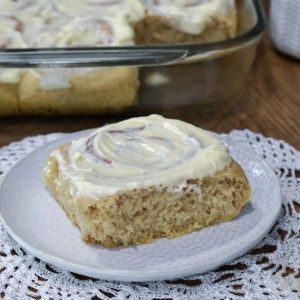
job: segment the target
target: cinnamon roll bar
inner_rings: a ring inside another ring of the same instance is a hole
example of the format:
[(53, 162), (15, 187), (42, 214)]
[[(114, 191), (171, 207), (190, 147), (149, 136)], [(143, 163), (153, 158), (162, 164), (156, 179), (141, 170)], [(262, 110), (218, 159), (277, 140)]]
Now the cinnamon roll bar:
[(156, 114), (146, 117), (135, 118), (102, 127), (84, 137), (62, 146), (51, 153), (44, 167), (44, 178), (52, 194), (66, 212), (72, 222), (78, 226), (81, 231), (82, 237), (86, 242), (99, 243), (106, 247), (114, 247), (148, 243), (160, 238), (174, 238), (210, 225), (231, 220), (238, 215), (250, 196), (250, 187), (242, 169), (230, 156), (225, 146), (210, 134), (201, 129), (178, 120), (166, 119)]
[[(113, 67), (111, 68), (85, 68), (13, 70), (4, 69), (0, 71), (0, 116), (16, 115), (16, 111), (26, 115), (58, 115), (98, 114), (109, 112), (116, 112), (134, 104), (136, 100), (139, 83), (138, 78), (138, 69), (134, 67)], [(76, 10), (72, 13), (64, 12), (64, 8), (68, 1), (44, 0), (33, 1), (29, 0), (5, 0), (0, 3), (0, 48), (26, 48), (112, 46), (130, 45), (134, 43), (134, 32), (127, 20), (121, 14), (112, 16), (109, 12), (115, 5), (109, 2), (92, 5), (85, 1), (69, 4)], [(108, 10), (106, 14), (99, 14), (104, 8)], [(127, 8), (119, 2), (120, 7)], [(90, 12), (84, 9), (89, 6)]]

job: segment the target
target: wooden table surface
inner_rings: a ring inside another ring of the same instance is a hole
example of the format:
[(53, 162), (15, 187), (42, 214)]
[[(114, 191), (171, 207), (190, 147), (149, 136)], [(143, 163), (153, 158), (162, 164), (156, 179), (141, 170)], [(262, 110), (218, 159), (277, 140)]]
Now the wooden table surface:
[[(248, 79), (247, 84), (240, 98), (239, 105), (232, 111), (220, 119), (215, 119), (208, 121), (199, 116), (183, 112), (178, 113), (181, 119), (202, 127), (218, 132), (229, 132), (234, 129), (242, 129), (247, 128), (253, 131), (262, 133), (263, 135), (285, 140), (300, 150), (300, 136), (299, 132), (300, 124), (300, 62), (276, 52), (272, 47), (268, 34), (266, 33), (259, 47), (255, 63), (252, 71)], [(0, 119), (0, 147), (29, 136), (54, 132), (71, 132), (99, 126), (105, 123), (115, 121), (119, 119), (118, 117), (111, 118), (105, 117), (74, 117), (70, 118), (20, 118)]]

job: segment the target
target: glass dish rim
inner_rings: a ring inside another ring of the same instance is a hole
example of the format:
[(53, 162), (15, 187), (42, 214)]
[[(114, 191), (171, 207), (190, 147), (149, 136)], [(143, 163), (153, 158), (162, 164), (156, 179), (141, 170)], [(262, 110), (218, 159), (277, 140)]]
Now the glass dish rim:
[(252, 0), (257, 18), (255, 25), (246, 32), (225, 40), (203, 43), (172, 44), (144, 46), (145, 45), (121, 46), (86, 47), (48, 48), (20, 48), (0, 49), (0, 68), (11, 68), (62, 67), (66, 68), (73, 67), (129, 66), (135, 65), (140, 66), (163, 65), (177, 63), (187, 57), (197, 54), (233, 48), (259, 37), (266, 27), (266, 19), (262, 5), (259, 0)]

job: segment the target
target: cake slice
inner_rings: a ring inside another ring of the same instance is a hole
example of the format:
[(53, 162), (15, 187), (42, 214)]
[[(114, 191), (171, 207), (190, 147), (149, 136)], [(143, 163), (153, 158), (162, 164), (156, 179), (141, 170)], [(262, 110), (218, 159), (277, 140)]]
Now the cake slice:
[(86, 136), (67, 144), (52, 152), (45, 165), (44, 178), (54, 197), (81, 231), (82, 237), (86, 242), (99, 243), (106, 247), (114, 247), (148, 243), (160, 238), (174, 238), (210, 225), (231, 220), (239, 214), (241, 209), (250, 198), (250, 187), (242, 169), (230, 156), (225, 146), (210, 134), (194, 126), (177, 120), (167, 119), (157, 115), (135, 118), (102, 127)]

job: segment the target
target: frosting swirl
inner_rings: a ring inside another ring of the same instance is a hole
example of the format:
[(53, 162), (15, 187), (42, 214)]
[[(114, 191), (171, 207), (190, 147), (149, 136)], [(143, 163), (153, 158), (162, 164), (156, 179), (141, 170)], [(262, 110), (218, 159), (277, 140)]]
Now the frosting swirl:
[(61, 172), (69, 179), (71, 186), (71, 192), (74, 197), (87, 196), (102, 196), (109, 195), (130, 189), (157, 186), (167, 187), (171, 191), (175, 191), (186, 184), (187, 179), (202, 178), (213, 174), (224, 169), (231, 161), (230, 157), (225, 146), (209, 134), (201, 129), (178, 120), (166, 119), (157, 115), (152, 115), (147, 117), (134, 118), (118, 123), (105, 126), (93, 132), (87, 137), (74, 141), (60, 151), (54, 151), (52, 155), (56, 158)]
[(103, 17), (104, 18), (96, 17), (82, 17), (78, 16), (74, 18), (66, 18), (63, 22), (59, 21), (50, 22), (46, 25), (42, 27), (40, 31), (37, 35), (33, 43), (34, 46), (39, 47), (43, 47), (47, 46), (54, 47), (63, 47), (74, 46), (78, 47), (82, 46), (109, 45), (128, 45), (133, 43), (133, 29), (121, 18), (115, 18), (113, 21), (111, 18)]
[(25, 41), (23, 39), (21, 32), (23, 25), (21, 21), (15, 17), (11, 15), (1, 15), (0, 13), (0, 48), (21, 48), (26, 47)]
[(1, 13), (3, 13), (14, 14), (20, 18), (25, 18), (29, 20), (31, 18), (30, 17), (45, 13), (45, 11), (49, 11), (53, 10), (52, 0), (18, 0), (2, 0), (4, 1), (0, 1), (0, 9)]

